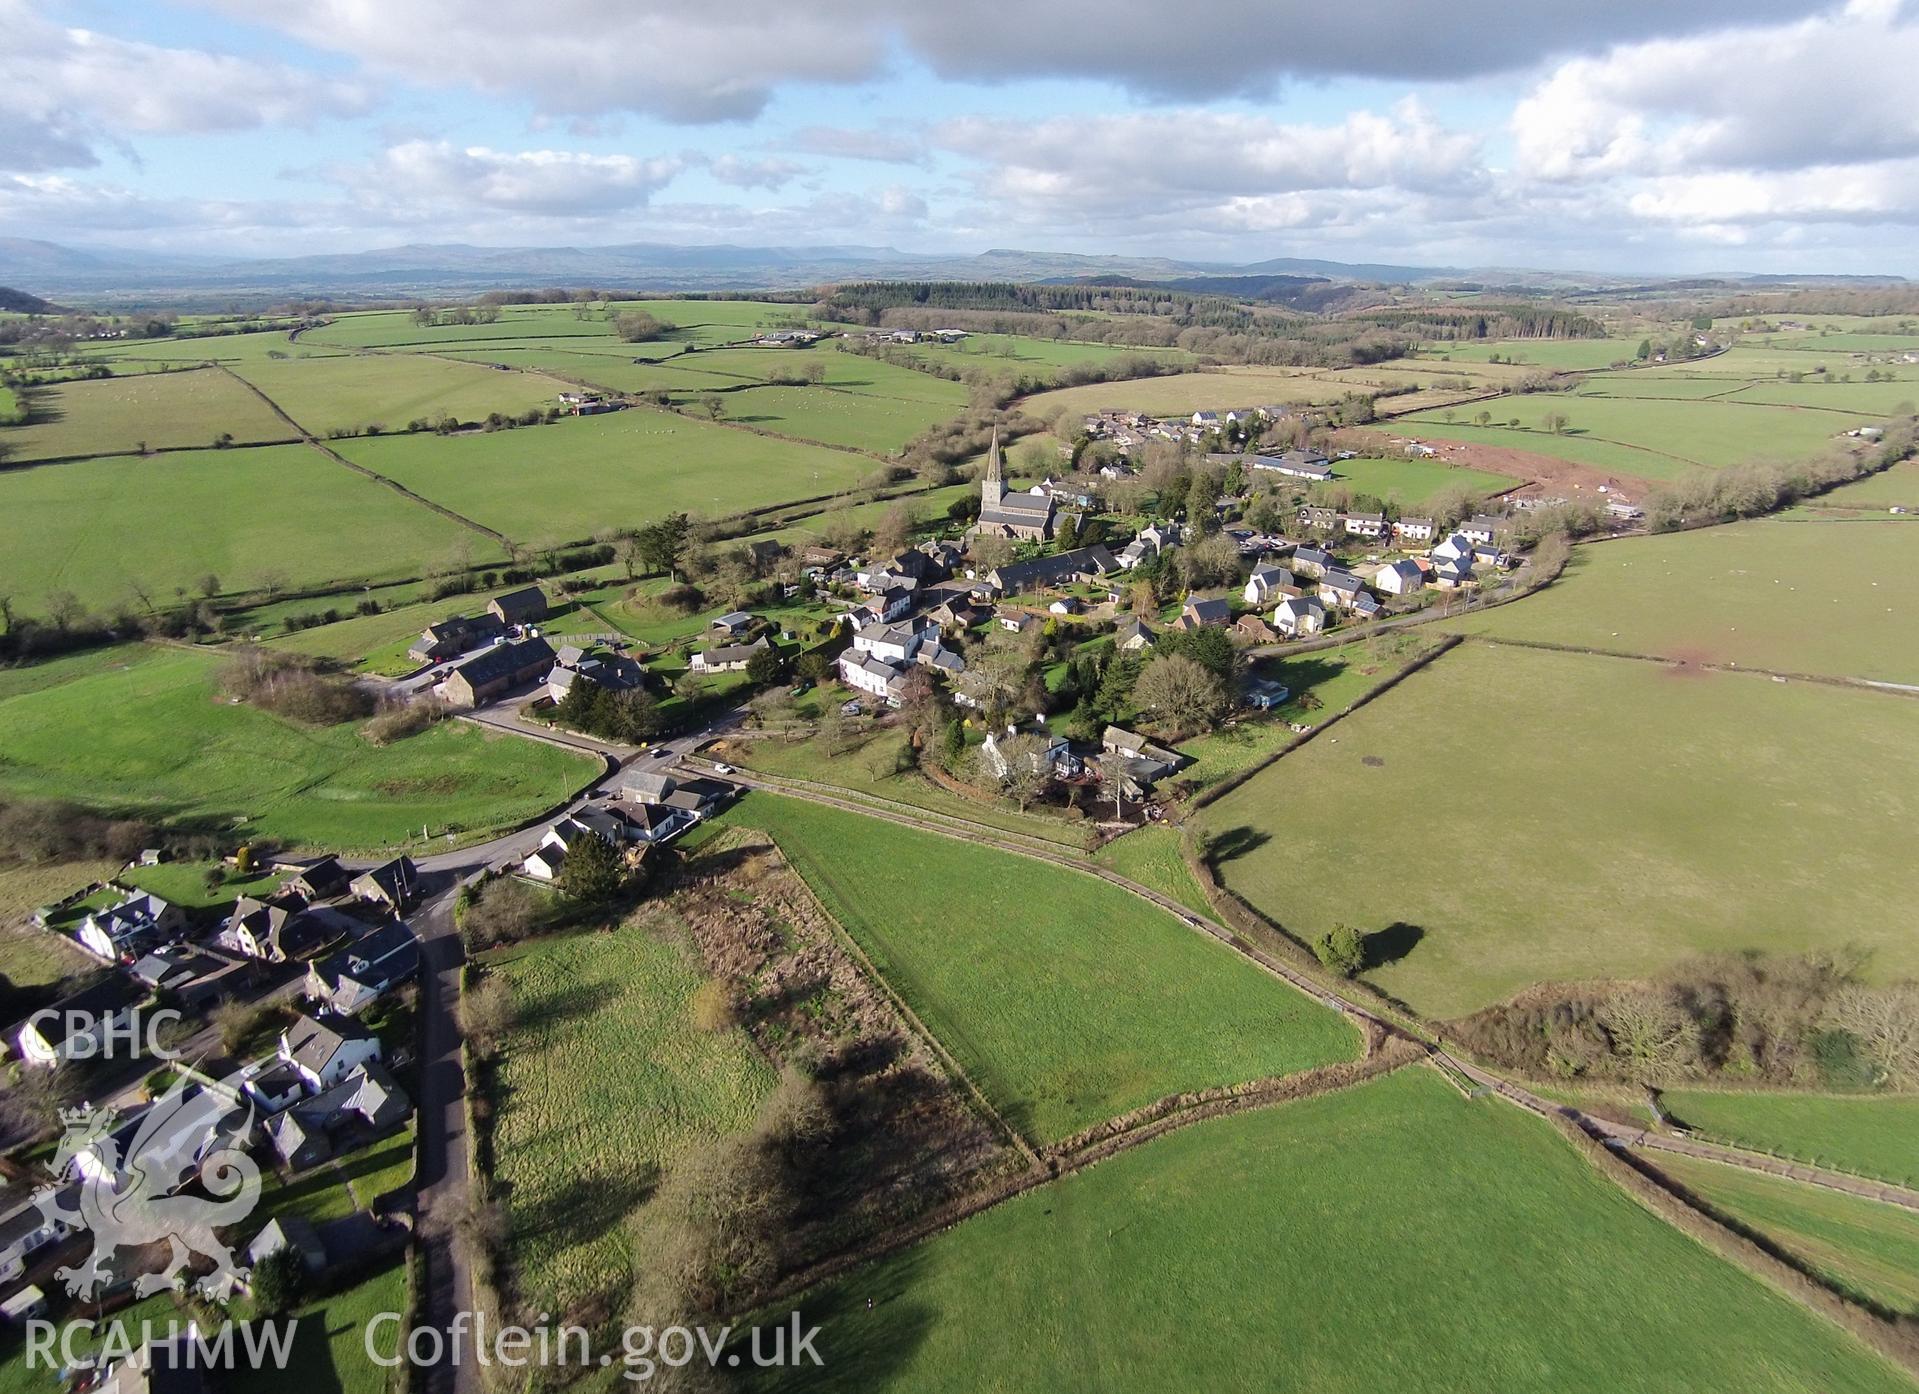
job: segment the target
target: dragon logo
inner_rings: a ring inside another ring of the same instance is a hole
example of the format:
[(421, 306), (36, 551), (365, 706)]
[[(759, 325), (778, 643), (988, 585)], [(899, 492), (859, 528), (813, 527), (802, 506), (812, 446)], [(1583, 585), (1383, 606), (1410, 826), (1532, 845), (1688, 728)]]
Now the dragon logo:
[(116, 1252), (166, 1242), (169, 1254), (160, 1270), (143, 1273), (134, 1286), (139, 1297), (188, 1283), (187, 1266), (193, 1254), (212, 1260), (214, 1268), (201, 1284), (209, 1292), (246, 1278), (215, 1229), (243, 1221), (256, 1207), (262, 1186), (258, 1166), (245, 1150), (253, 1134), (254, 1112), (236, 1077), (191, 1088), (184, 1073), (155, 1102), (123, 1122), (115, 1108), (62, 1110), (64, 1131), (51, 1165), (55, 1174), (74, 1182), (37, 1191), (34, 1202), (49, 1223), (90, 1232), (94, 1248), (85, 1264), (55, 1270), (70, 1294), (88, 1301), (98, 1286), (113, 1284)]

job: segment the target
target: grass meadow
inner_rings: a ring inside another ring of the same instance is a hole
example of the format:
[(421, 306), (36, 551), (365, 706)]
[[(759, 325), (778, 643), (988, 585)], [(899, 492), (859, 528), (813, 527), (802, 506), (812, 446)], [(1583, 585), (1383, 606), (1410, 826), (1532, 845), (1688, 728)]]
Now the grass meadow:
[(1104, 844), (1094, 853), (1097, 862), (1141, 885), (1166, 895), (1200, 915), (1212, 917), (1214, 912), (1197, 880), (1186, 864), (1181, 852), (1181, 834), (1175, 829), (1156, 825), (1142, 827)]
[(67, 590), (95, 607), (132, 601), (132, 585), (143, 587), (158, 603), (173, 603), (175, 586), (196, 592), (201, 577), (213, 573), (227, 592), (253, 589), (271, 572), (293, 588), (331, 580), (382, 580), (409, 576), (465, 547), (478, 562), (500, 555), (495, 545), (430, 509), (345, 468), (308, 446), (283, 446), (74, 461), (0, 472), (0, 515), (8, 519), (8, 545), (0, 549), (0, 594), (11, 594), (21, 613), (43, 612), (46, 595)]
[(630, 1282), (633, 1243), (626, 1221), (657, 1184), (658, 1176), (691, 1146), (747, 1127), (775, 1082), (772, 1070), (738, 1027), (715, 1034), (696, 1028), (688, 1004), (705, 975), (687, 936), (662, 906), (646, 908), (608, 933), (581, 933), (532, 941), (489, 956), (487, 969), (511, 983), (518, 1017), (498, 1068), (494, 1135), (495, 1175), (508, 1197), (514, 1291), (533, 1310), (569, 1313), (593, 1297), (618, 1296)]
[(1223, 846), (1221, 874), (1230, 887), (1307, 940), (1344, 921), (1369, 934), (1394, 928), (1405, 956), (1367, 974), (1380, 987), (1434, 1018), (1461, 1016), (1540, 981), (1645, 975), (1700, 951), (1799, 951), (1855, 944), (1872, 953), (1868, 972), (1883, 981), (1919, 971), (1919, 952), (1903, 910), (1919, 893), (1919, 865), (1902, 849), (1919, 807), (1919, 755), (1905, 698), (1739, 675), (1682, 675), (1662, 665), (1476, 644), (1456, 650), (1204, 810), (1203, 825)]
[(491, 368), (417, 355), (359, 355), (315, 359), (261, 360), (235, 369), (310, 433), (322, 435), (337, 428), (359, 430), (375, 424), (389, 431), (402, 431), (411, 420), (450, 415), (461, 420), (481, 420), (494, 410), (511, 415), (532, 408), (554, 407), (566, 383), (530, 373), (503, 373)]
[(1030, 1138), (1050, 1141), (1178, 1091), (1290, 1073), (1355, 1054), (1357, 1035), (1343, 1020), (1124, 890), (1050, 865), (924, 832), (764, 794), (754, 794), (726, 819), (767, 831), (828, 908), (997, 1107)]
[(10, 462), (98, 455), (124, 455), (136, 452), (143, 441), (150, 449), (209, 446), (224, 432), (237, 443), (290, 440), (298, 435), (241, 383), (216, 369), (78, 381), (37, 389), (33, 397), (33, 419), (26, 425), (0, 428), (0, 442), (8, 446)]
[(1419, 458), (1356, 458), (1339, 461), (1333, 466), (1338, 479), (1333, 486), (1311, 485), (1308, 493), (1321, 494), (1329, 488), (1344, 487), (1355, 493), (1371, 495), (1413, 510), (1443, 491), (1461, 486), (1488, 494), (1512, 488), (1522, 481), (1491, 472), (1452, 466), (1436, 460)]
[(138, 647), (116, 651), (125, 665), (0, 699), (0, 790), (26, 798), (62, 800), (139, 815), (232, 828), (236, 842), (264, 838), (332, 849), (367, 849), (418, 844), (423, 823), (438, 837), (450, 831), (470, 835), (525, 820), (562, 801), (591, 778), (598, 764), (558, 748), (486, 732), (465, 722), (447, 722), (384, 749), (367, 745), (352, 725), (324, 728), (298, 726), (251, 707), (230, 705), (213, 690), (219, 659), (211, 654)]
[(1662, 1105), (1678, 1120), (1708, 1137), (1911, 1187), (1919, 1187), (1919, 1095), (1848, 1096), (1793, 1093), (1668, 1090), (1662, 1094)]
[(1801, 673), (1919, 684), (1919, 594), (1907, 579), (1919, 561), (1919, 531), (1903, 520), (1860, 522), (1821, 519), (1810, 509), (1805, 517), (1757, 520), (1686, 532), (1628, 538), (1576, 549), (1566, 574), (1549, 588), (1520, 602), (1444, 623), (1448, 627), (1514, 640), (1563, 643)]
[(1504, 362), (1558, 371), (1578, 371), (1605, 368), (1616, 362), (1631, 360), (1637, 349), (1638, 340), (1621, 338), (1569, 340), (1548, 339), (1490, 340), (1465, 342), (1445, 341), (1422, 345), (1419, 350), (1420, 363), (1451, 363), (1464, 366), (1489, 364), (1495, 356)]
[(1426, 1069), (1408, 1068), (1366, 1086), (1188, 1127), (1013, 1200), (812, 1293), (801, 1304), (809, 1323), (820, 1322), (823, 1369), (758, 1373), (757, 1388), (907, 1390), (1190, 1388), (1450, 1392), (1534, 1389), (1605, 1394), (1624, 1389), (1683, 1389), (1708, 1394), (1790, 1394), (1909, 1390), (1905, 1377), (1842, 1333), (1664, 1224), (1594, 1170), (1543, 1123), (1493, 1099), (1464, 1100)]
[(1332, 401), (1355, 388), (1304, 369), (1234, 367), (1213, 371), (1173, 374), (1151, 379), (1092, 384), (1043, 392), (1026, 399), (1022, 410), (1038, 419), (1050, 419), (1062, 409), (1074, 417), (1103, 409), (1124, 409), (1171, 416), (1201, 410), (1223, 410), (1281, 403), (1314, 403)]
[(679, 510), (710, 517), (789, 500), (831, 494), (852, 487), (877, 467), (871, 459), (850, 453), (780, 441), (677, 414), (639, 408), (542, 427), (451, 438), (426, 435), (336, 442), (342, 455), (460, 513), (521, 540), (587, 538), (606, 528), (646, 522)]
[(1919, 1214), (1891, 1205), (1716, 1163), (1658, 1153), (1655, 1165), (1718, 1210), (1769, 1239), (1848, 1294), (1902, 1314), (1919, 1316)]
[[(1696, 467), (1722, 467), (1757, 459), (1794, 459), (1816, 454), (1847, 429), (1879, 419), (1884, 413), (1812, 410), (1717, 400), (1674, 401), (1544, 393), (1460, 407), (1455, 414), (1463, 419), (1448, 423), (1441, 412), (1423, 412), (1394, 420), (1396, 430), (1415, 430), (1423, 437), (1505, 446), (1653, 480), (1674, 478)], [(1497, 423), (1518, 419), (1520, 426), (1465, 424), (1480, 409), (1490, 411)], [(1544, 428), (1543, 419), (1554, 412), (1566, 416), (1570, 425), (1558, 435)]]

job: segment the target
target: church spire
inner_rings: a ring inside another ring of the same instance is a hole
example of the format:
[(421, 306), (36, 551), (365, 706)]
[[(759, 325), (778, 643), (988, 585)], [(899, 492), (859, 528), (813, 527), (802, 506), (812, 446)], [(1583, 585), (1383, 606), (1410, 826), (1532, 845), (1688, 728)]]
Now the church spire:
[(982, 509), (995, 509), (1001, 504), (1004, 492), (1002, 473), (1001, 451), (997, 423), (992, 430), (985, 474), (982, 485)]

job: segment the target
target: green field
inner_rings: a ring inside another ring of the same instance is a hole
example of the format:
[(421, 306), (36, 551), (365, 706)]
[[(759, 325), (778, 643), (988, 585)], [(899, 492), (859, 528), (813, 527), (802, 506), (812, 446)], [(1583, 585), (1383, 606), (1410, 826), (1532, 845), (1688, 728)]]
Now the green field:
[(1051, 1140), (1179, 1091), (1293, 1072), (1355, 1054), (1357, 1036), (1342, 1020), (1127, 891), (1047, 864), (855, 815), (755, 793), (726, 820), (764, 829), (889, 981), (1014, 1125), (1034, 1139)]
[(1565, 643), (1799, 673), (1919, 684), (1919, 598), (1906, 578), (1919, 558), (1919, 530), (1909, 530), (1904, 520), (1873, 522), (1825, 521), (1808, 518), (1759, 520), (1687, 532), (1632, 538), (1577, 548), (1565, 575), (1547, 589), (1522, 601), (1447, 623), (1447, 627), (1517, 640)]
[[(1460, 407), (1455, 414), (1464, 419), (1484, 408), (1499, 422), (1518, 419), (1519, 428), (1446, 423), (1439, 412), (1423, 412), (1394, 420), (1394, 429), (1416, 428), (1422, 436), (1510, 447), (1654, 480), (1675, 478), (1696, 466), (1719, 467), (1751, 461), (1805, 458), (1831, 446), (1840, 432), (1883, 416), (1870, 411), (1824, 411), (1746, 404), (1730, 401), (1667, 401), (1543, 393)], [(1570, 424), (1564, 434), (1549, 433), (1541, 423), (1550, 412), (1563, 414)]]
[(412, 311), (381, 311), (338, 315), (327, 325), (302, 335), (300, 342), (313, 345), (358, 348), (438, 348), (487, 342), (536, 339), (598, 341), (638, 357), (657, 347), (657, 343), (624, 344), (618, 340), (611, 317), (630, 310), (642, 310), (677, 327), (666, 341), (716, 345), (750, 338), (758, 328), (804, 317), (804, 305), (728, 300), (700, 301), (648, 300), (589, 306), (587, 319), (576, 318), (572, 305), (504, 306), (492, 324), (422, 326), (414, 322)]
[(1541, 1122), (1494, 1100), (1465, 1101), (1425, 1070), (1409, 1069), (1361, 1088), (1190, 1127), (1018, 1198), (806, 1297), (805, 1321), (821, 1323), (822, 1370), (760, 1374), (758, 1387), (921, 1391), (1163, 1389), (1346, 1391), (1558, 1391), (1681, 1390), (1737, 1394), (1910, 1390), (1909, 1380), (1840, 1332), (1665, 1225), (1597, 1173)]
[[(679, 395), (693, 395), (738, 385), (739, 379), (731, 375), (701, 371), (698, 356), (682, 356), (660, 363), (634, 355), (593, 351), (563, 339), (564, 348), (546, 343), (536, 347), (515, 346), (479, 349), (464, 347), (450, 352), (463, 361), (487, 365), (502, 365), (519, 370), (544, 373), (569, 382), (577, 382), (617, 392), (635, 394), (664, 390)], [(651, 345), (621, 345), (633, 349), (656, 347)]]
[(1814, 509), (1831, 508), (1883, 512), (1892, 505), (1900, 505), (1919, 512), (1919, 462), (1904, 461), (1878, 473), (1835, 489), (1808, 501), (1802, 507)]
[(567, 385), (557, 380), (529, 373), (504, 373), (486, 367), (419, 355), (360, 355), (356, 356), (253, 362), (235, 369), (310, 433), (322, 435), (336, 429), (361, 430), (373, 425), (400, 432), (414, 419), (432, 420), (445, 413), (464, 421), (480, 420), (495, 410), (512, 416), (530, 408), (550, 408)]
[(942, 402), (817, 387), (764, 386), (729, 393), (724, 398), (725, 420), (807, 440), (880, 453), (893, 453), (931, 426), (954, 418), (965, 404), (962, 389), (954, 399)]
[(873, 459), (845, 452), (780, 441), (681, 415), (640, 408), (543, 427), (456, 438), (423, 435), (337, 442), (341, 454), (445, 506), (521, 540), (589, 538), (603, 529), (649, 521), (680, 510), (711, 517), (783, 501), (832, 494), (854, 485), (877, 468)]
[(1211, 918), (1214, 912), (1203, 891), (1181, 854), (1181, 835), (1176, 829), (1160, 826), (1145, 826), (1102, 845), (1094, 855), (1097, 862), (1141, 885), (1166, 895), (1199, 914)]
[(42, 613), (46, 595), (68, 590), (90, 605), (134, 604), (132, 585), (139, 584), (157, 604), (175, 602), (174, 587), (195, 591), (202, 576), (212, 573), (229, 593), (257, 588), (273, 572), (289, 587), (346, 579), (377, 580), (410, 576), (465, 547), (476, 562), (500, 556), (497, 545), (418, 503), (339, 465), (307, 446), (290, 446), (87, 460), (0, 472), (0, 515), (8, 518), (8, 545), (0, 550), (0, 594), (11, 594), (18, 613)]
[(1192, 362), (1192, 354), (1174, 348), (1126, 346), (1001, 334), (975, 334), (953, 345), (919, 343), (898, 349), (921, 361), (995, 377), (1016, 372), (1030, 374), (1087, 364), (1105, 364), (1121, 358), (1146, 357), (1169, 363)]
[(314, 345), (307, 336), (293, 341), (285, 329), (268, 329), (236, 333), (198, 335), (183, 334), (163, 339), (113, 341), (88, 345), (79, 350), (86, 358), (108, 361), (116, 373), (134, 373), (158, 366), (211, 363), (246, 363), (267, 360), (277, 355), (289, 358), (331, 356), (342, 350)]
[(33, 400), (33, 420), (24, 426), (0, 427), (0, 442), (8, 447), (10, 461), (134, 453), (143, 442), (151, 449), (209, 446), (224, 432), (240, 443), (294, 439), (298, 434), (245, 387), (220, 369), (195, 371), (79, 381), (36, 389)]
[(630, 1281), (633, 1243), (625, 1221), (657, 1184), (658, 1173), (694, 1145), (747, 1127), (774, 1082), (771, 1070), (740, 1029), (708, 1034), (694, 1027), (687, 1003), (705, 976), (684, 932), (659, 908), (611, 931), (540, 940), (494, 955), (488, 968), (511, 982), (519, 1020), (499, 1065), (499, 1104), (493, 1121), (496, 1175), (508, 1199), (515, 1293), (535, 1309), (567, 1314), (592, 1295), (618, 1294)]
[(1919, 1316), (1919, 1214), (1890, 1205), (1719, 1164), (1660, 1153), (1654, 1164), (1721, 1212), (1776, 1243), (1838, 1288), (1895, 1312)]
[(1184, 373), (1148, 379), (1092, 384), (1043, 392), (1026, 399), (1022, 409), (1033, 417), (1047, 421), (1063, 410), (1071, 417), (1109, 408), (1167, 415), (1285, 403), (1312, 403), (1333, 401), (1357, 388), (1306, 369), (1236, 367), (1213, 371)]
[(136, 648), (118, 651), (126, 666), (0, 700), (0, 789), (23, 797), (64, 800), (156, 818), (189, 820), (232, 829), (236, 842), (265, 837), (335, 850), (418, 844), (423, 823), (439, 838), (451, 830), (469, 835), (526, 820), (564, 800), (591, 777), (598, 764), (554, 747), (484, 732), (468, 723), (447, 722), (385, 749), (368, 746), (351, 726), (318, 729), (296, 726), (249, 707), (228, 705), (214, 694), (217, 657), (197, 652)]
[(1663, 1093), (1662, 1103), (1676, 1119), (1711, 1138), (1912, 1187), (1919, 1187), (1919, 1095), (1843, 1096), (1786, 1093), (1674, 1090)]
[(1435, 1018), (1463, 1015), (1540, 981), (1628, 976), (1658, 971), (1700, 950), (1793, 952), (1855, 943), (1871, 953), (1869, 972), (1885, 981), (1919, 969), (1919, 951), (1902, 908), (1919, 895), (1919, 864), (1904, 852), (1906, 828), (1919, 813), (1919, 757), (1906, 698), (1737, 675), (1683, 676), (1656, 664), (1471, 644), (1439, 659), (1379, 700), (1204, 810), (1203, 827), (1234, 849), (1220, 869), (1226, 883), (1299, 936), (1311, 939), (1342, 919), (1367, 934), (1405, 925), (1393, 938), (1417, 940), (1403, 958), (1368, 974), (1381, 988)]
[(1419, 358), (1421, 362), (1451, 362), (1463, 365), (1485, 365), (1496, 354), (1502, 361), (1555, 370), (1572, 371), (1605, 368), (1616, 362), (1632, 360), (1637, 350), (1639, 340), (1619, 339), (1534, 339), (1436, 342), (1420, 345)]
[(1408, 458), (1356, 458), (1339, 461), (1333, 466), (1338, 479), (1333, 486), (1312, 486), (1309, 492), (1319, 493), (1330, 487), (1344, 487), (1355, 493), (1368, 494), (1413, 510), (1444, 490), (1462, 487), (1489, 494), (1515, 487), (1522, 481), (1490, 472), (1451, 466), (1437, 460)]

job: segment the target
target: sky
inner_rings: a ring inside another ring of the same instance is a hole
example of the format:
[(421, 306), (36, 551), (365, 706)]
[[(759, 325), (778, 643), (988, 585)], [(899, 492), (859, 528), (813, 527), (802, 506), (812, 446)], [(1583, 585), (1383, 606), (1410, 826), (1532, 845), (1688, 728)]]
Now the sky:
[(1919, 68), (1919, 0), (1338, 0), (729, 0), (0, 0), (0, 236), (201, 255), (294, 255), (440, 242), (526, 246), (646, 242), (880, 246), (954, 254), (1004, 248), (1244, 263), (1277, 257), (1631, 273), (1748, 272), (1919, 273), (1919, 106), (1903, 79)]

